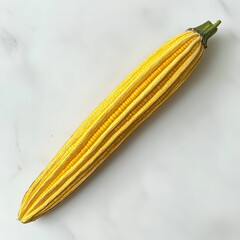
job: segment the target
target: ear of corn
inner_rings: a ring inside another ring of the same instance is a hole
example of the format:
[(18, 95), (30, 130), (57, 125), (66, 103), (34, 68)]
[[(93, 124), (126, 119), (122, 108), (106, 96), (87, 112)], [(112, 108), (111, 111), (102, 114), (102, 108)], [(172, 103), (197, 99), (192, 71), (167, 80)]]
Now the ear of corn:
[(212, 36), (216, 31), (220, 21), (215, 24), (208, 22), (194, 29), (190, 29), (174, 37), (168, 41), (153, 53), (144, 61), (131, 73), (113, 91), (90, 115), (81, 125), (64, 145), (45, 169), (32, 184), (26, 193), (22, 201), (18, 216), (19, 220), (24, 223), (32, 221), (38, 218), (58, 204), (68, 196), (94, 172), (107, 158), (138, 126), (158, 109), (182, 84), (195, 68), (202, 57), (208, 38)]

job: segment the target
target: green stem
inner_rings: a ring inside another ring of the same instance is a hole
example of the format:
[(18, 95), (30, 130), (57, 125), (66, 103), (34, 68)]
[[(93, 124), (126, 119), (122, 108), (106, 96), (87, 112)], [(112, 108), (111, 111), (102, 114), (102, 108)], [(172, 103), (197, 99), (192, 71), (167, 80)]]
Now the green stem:
[(217, 31), (217, 28), (221, 22), (220, 20), (217, 21), (213, 24), (209, 21), (206, 22), (201, 25), (194, 28), (192, 28), (202, 36), (202, 43), (205, 48), (207, 48), (207, 43), (208, 39), (214, 35)]

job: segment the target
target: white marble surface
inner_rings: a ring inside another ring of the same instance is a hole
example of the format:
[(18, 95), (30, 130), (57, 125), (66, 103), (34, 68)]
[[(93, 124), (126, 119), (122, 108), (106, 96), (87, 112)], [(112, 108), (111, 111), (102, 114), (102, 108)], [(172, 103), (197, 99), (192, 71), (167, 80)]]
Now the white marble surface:
[[(153, 240), (157, 239), (176, 240), (192, 239), (197, 240), (240, 240), (240, 235), (240, 83), (240, 61), (239, 57), (240, 45), (240, 2), (236, 0), (169, 1), (157, 0), (86, 1), (80, 0), (0, 0), (0, 159), (0, 240), (43, 240), (114, 240)], [(138, 130), (88, 183), (60, 206), (34, 223), (23, 225), (17, 219), (18, 208), (23, 195), (31, 183), (65, 141), (98, 103), (142, 60), (167, 39), (189, 27), (193, 27), (207, 20), (214, 20), (221, 19), (222, 23), (217, 34), (211, 39), (204, 59), (186, 84), (163, 108)]]

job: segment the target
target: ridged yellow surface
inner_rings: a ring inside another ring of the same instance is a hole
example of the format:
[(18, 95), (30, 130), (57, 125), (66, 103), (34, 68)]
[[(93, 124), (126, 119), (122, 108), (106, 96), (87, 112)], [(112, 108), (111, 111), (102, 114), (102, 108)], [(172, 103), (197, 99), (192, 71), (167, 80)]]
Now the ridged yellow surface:
[(123, 141), (145, 120), (151, 115), (179, 88), (197, 65), (203, 54), (204, 48), (201, 43), (202, 37), (194, 31), (189, 30), (174, 37), (168, 41), (153, 53), (144, 61), (117, 86), (113, 91), (90, 115), (80, 126), (64, 145), (45, 169), (32, 184), (24, 196), (19, 212), (18, 217), (21, 222), (26, 223), (35, 220), (65, 199), (69, 195), (92, 174)]

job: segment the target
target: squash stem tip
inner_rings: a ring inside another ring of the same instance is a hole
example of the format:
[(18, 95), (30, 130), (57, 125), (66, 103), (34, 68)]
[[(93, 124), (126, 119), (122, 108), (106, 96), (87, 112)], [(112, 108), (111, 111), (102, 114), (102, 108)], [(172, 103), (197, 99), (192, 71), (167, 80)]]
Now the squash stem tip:
[(208, 39), (214, 35), (217, 31), (217, 27), (220, 25), (221, 21), (219, 20), (217, 21), (213, 24), (209, 21), (206, 22), (201, 25), (198, 26), (194, 28), (192, 28), (202, 36), (202, 43), (205, 48), (207, 48), (207, 43)]

